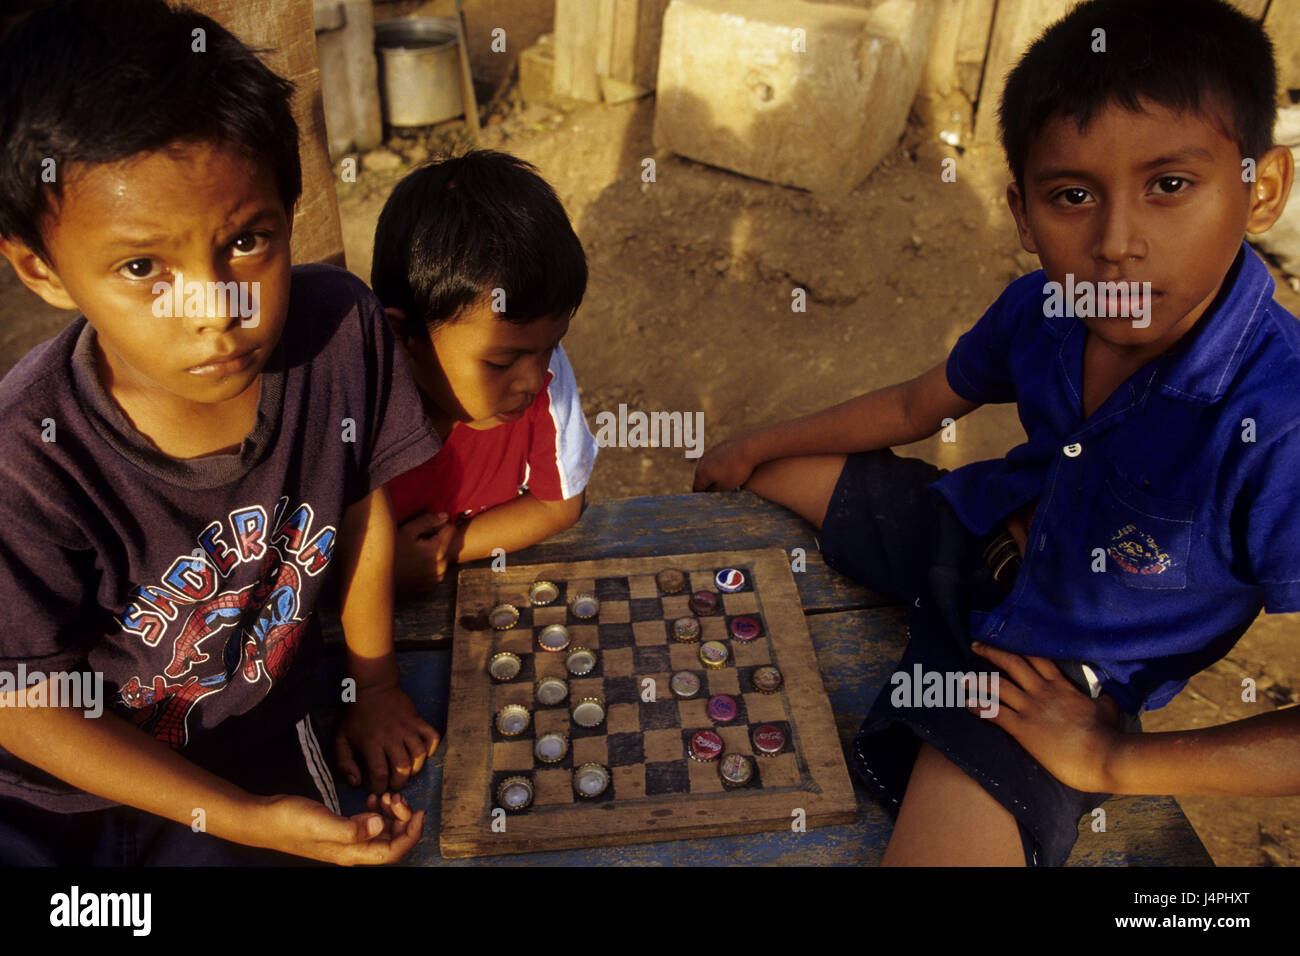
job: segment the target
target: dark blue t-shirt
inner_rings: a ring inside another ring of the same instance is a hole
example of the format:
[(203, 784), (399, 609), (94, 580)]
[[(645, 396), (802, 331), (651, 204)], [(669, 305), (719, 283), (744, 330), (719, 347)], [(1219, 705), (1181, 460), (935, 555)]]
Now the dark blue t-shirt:
[(970, 464), (933, 483), (971, 531), (982, 534), (1023, 504), (1039, 499), (1028, 535), (1025, 560), (1011, 595), (992, 612), (972, 614), (972, 637), (1014, 652), (1090, 663), (1108, 692), (1127, 712), (1164, 706), (1193, 675), (1225, 655), (1262, 609), (1275, 613), (1300, 611), (1300, 322), (1272, 300), (1273, 280), (1255, 251), (1244, 245), (1213, 305), (1176, 347), (1134, 372), (1085, 422), (1082, 411), (1082, 368), (1086, 326), (1077, 318), (1044, 316), (1044, 272), (1036, 272), (1013, 282), (973, 328), (959, 339), (947, 363), (947, 378), (955, 393), (978, 403), (1015, 402), (1028, 439), (999, 460)]
[[(0, 633), (0, 678), (20, 674), (92, 675), (103, 683), (103, 706), (205, 767), (248, 751), (247, 733), (291, 727), (305, 711), (311, 656), (320, 635), (315, 613), (325, 587), (332, 587), (338, 530), (349, 505), (433, 455), (440, 447), (378, 301), (359, 279), (323, 264), (294, 267), (286, 325), (261, 378), (257, 421), (236, 452), (180, 461), (163, 455), (134, 427), (105, 391), (95, 369), (95, 330), (80, 316), (60, 335), (30, 352), (0, 383), (0, 489), (0, 600), (6, 626)], [(111, 801), (77, 790), (0, 749), (0, 794), (62, 812), (99, 809)]]

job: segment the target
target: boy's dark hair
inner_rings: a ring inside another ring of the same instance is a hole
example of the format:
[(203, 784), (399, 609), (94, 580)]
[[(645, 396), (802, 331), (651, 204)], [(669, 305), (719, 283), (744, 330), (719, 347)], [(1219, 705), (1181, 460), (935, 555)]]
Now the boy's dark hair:
[[(1138, 112), (1143, 98), (1180, 112), (1191, 111), (1216, 119), (1237, 143), (1243, 157), (1258, 158), (1272, 146), (1276, 106), (1276, 73), (1272, 44), (1261, 25), (1221, 0), (1092, 0), (1077, 6), (1032, 44), (1007, 79), (999, 111), (1002, 142), (1015, 182), (1022, 187), (1029, 143), (1051, 118), (1060, 115), (1074, 118), (1082, 132), (1097, 112), (1111, 103)], [(1104, 37), (1105, 52), (1092, 52), (1097, 37)]]
[[(35, 10), (0, 42), (0, 235), (20, 241), (48, 262), (41, 226), (60, 195), (69, 164), (108, 164), (179, 142), (203, 142), (227, 145), (253, 161), (270, 163), (280, 197), (289, 216), (302, 190), (297, 130), (288, 101), (294, 87), (267, 68), (248, 47), (212, 19), (187, 8), (172, 8), (163, 0), (58, 0)], [(55, 182), (45, 183), (46, 159), (54, 159)], [(204, 52), (193, 51), (201, 36)]]
[(504, 153), (476, 149), (462, 156), (420, 166), (398, 183), (388, 199), (377, 224), (371, 275), (371, 287), (384, 305), (405, 311), (407, 334), (415, 337), (454, 319), (463, 310), (498, 288), (505, 291), (503, 319), (522, 324), (541, 318), (571, 317), (584, 297), (588, 275), (585, 253), (556, 194), (531, 164)]

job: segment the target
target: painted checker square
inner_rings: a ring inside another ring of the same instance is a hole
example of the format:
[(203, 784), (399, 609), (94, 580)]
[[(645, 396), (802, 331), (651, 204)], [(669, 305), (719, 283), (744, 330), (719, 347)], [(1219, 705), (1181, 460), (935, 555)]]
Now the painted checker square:
[[(856, 817), (856, 803), (786, 554), (777, 549), (605, 560), (462, 570), (459, 575), (440, 839), (441, 854), (448, 858), (635, 843), (788, 828), (800, 809), (808, 827), (848, 822)], [(725, 752), (754, 757), (755, 777), (742, 787), (724, 788), (716, 761), (699, 761), (687, 756), (692, 733), (710, 729), (722, 738)], [(559, 623), (569, 628), (572, 646), (587, 647), (598, 654), (597, 668), (580, 678), (565, 672), (565, 652), (545, 651), (535, 638), (543, 627)], [(718, 612), (702, 618), (700, 640), (680, 643), (671, 637), (672, 620), (688, 615), (689, 595), (700, 589), (718, 594)], [(525, 776), (534, 783), (534, 800), (524, 811), (506, 813), (497, 806), (496, 789), (509, 776)], [(572, 770), (591, 761), (611, 773), (607, 791), (592, 799), (573, 793)], [(524, 704), (532, 717), (526, 732), (509, 738), (496, 731), (493, 716), (507, 704)], [(571, 745), (563, 760), (549, 765), (535, 758), (535, 739), (552, 731), (567, 734)], [(486, 668), (490, 657), (505, 649), (521, 656), (521, 675), (506, 682), (493, 681)], [(535, 681), (550, 675), (568, 680), (569, 698), (550, 708), (534, 698)], [(602, 700), (606, 718), (596, 727), (582, 728), (571, 717), (571, 707), (586, 696)], [(772, 723), (785, 734), (785, 745), (777, 755), (760, 755), (752, 743), (755, 728)], [(786, 680), (778, 694), (762, 694), (753, 687), (752, 671), (769, 663), (779, 667)], [(684, 669), (699, 675), (702, 690), (695, 699), (679, 700), (670, 693), (671, 674)], [(501, 602), (520, 608), (520, 623), (507, 631), (493, 631), (487, 613)], [(725, 667), (707, 670), (699, 661), (700, 643), (720, 640), (730, 651)], [(661, 594), (654, 575), (670, 566), (686, 573), (688, 589), (676, 595)], [(550, 606), (532, 608), (526, 595), (538, 579), (556, 583), (561, 595)], [(576, 593), (594, 594), (601, 604), (597, 616), (584, 620), (573, 615), (566, 602)], [(740, 614), (754, 617), (761, 627), (754, 641), (734, 640), (727, 623)], [(723, 722), (709, 715), (708, 699), (719, 694), (735, 700), (735, 715)], [(718, 592), (716, 575), (728, 568), (743, 573), (744, 586), (736, 592)], [(653, 682), (654, 701), (644, 700), (645, 681)]]

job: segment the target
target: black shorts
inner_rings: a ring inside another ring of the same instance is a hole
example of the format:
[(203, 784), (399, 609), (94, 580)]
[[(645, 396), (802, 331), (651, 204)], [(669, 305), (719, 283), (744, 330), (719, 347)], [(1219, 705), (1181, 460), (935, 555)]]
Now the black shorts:
[[(968, 531), (944, 498), (928, 486), (946, 472), (921, 460), (900, 458), (888, 449), (849, 456), (833, 493), (822, 528), (821, 549), (828, 566), (895, 601), (911, 606), (908, 645), (895, 671), (910, 676), (937, 672), (943, 676), (992, 670), (991, 663), (970, 650), (970, 611), (994, 609), (1009, 593), (1014, 579), (997, 582), (983, 558), (988, 543), (1005, 530), (1000, 527), (982, 538)], [(1048, 772), (1005, 731), (961, 706), (918, 706), (914, 696), (887, 685), (879, 692), (850, 750), (853, 768), (893, 816), (898, 812), (921, 741), (928, 742), (979, 783), (1018, 820), (1027, 865), (1064, 865), (1076, 840), (1079, 819), (1101, 804), (1110, 795), (1086, 793), (1067, 787)], [(1068, 678), (1087, 693), (1087, 685), (1079, 662), (1057, 661)], [(1125, 730), (1140, 729), (1136, 717), (1129, 717)]]
[[(125, 805), (68, 814), (45, 809), (14, 797), (0, 796), (0, 866), (294, 866), (323, 864), (268, 849), (240, 845), (195, 829), (194, 824), (207, 818), (196, 816), (192, 824), (178, 823)], [(245, 746), (238, 752), (218, 757), (204, 755), (205, 768), (252, 793), (261, 795), (294, 794), (320, 801), (336, 813), (340, 812), (332, 776), (308, 716), (294, 723), (281, 724), (273, 731), (249, 721), (244, 729)]]

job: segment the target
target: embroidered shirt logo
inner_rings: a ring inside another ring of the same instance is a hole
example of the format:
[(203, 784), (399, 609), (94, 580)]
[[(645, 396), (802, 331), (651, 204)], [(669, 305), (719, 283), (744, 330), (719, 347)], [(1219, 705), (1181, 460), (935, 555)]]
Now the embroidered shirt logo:
[(1173, 564), (1169, 554), (1162, 550), (1152, 536), (1140, 530), (1133, 524), (1127, 524), (1116, 531), (1112, 536), (1107, 551), (1112, 560), (1125, 572), (1145, 575), (1160, 574), (1169, 569)]

